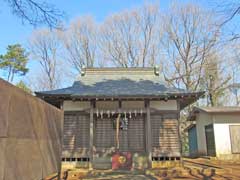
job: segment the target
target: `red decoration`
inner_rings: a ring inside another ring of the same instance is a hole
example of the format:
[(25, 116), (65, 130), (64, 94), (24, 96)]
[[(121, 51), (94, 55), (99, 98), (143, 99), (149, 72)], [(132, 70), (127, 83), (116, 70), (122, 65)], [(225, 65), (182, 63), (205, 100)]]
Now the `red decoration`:
[(132, 166), (132, 154), (129, 152), (117, 152), (113, 154), (112, 159), (112, 169), (115, 170), (131, 170)]

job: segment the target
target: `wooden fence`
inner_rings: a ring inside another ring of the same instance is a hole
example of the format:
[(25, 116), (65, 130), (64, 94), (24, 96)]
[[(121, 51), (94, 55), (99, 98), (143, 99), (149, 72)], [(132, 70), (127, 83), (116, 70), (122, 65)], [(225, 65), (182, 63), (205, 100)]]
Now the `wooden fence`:
[(42, 179), (51, 174), (60, 172), (61, 166), (61, 150), (63, 122), (63, 112), (60, 110), (29, 94), (1, 79), (0, 80), (0, 180), (33, 180)]

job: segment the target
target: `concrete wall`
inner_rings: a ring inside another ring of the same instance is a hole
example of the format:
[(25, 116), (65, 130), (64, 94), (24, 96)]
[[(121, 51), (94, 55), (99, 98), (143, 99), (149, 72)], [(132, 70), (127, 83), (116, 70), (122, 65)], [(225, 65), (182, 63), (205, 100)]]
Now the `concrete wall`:
[(213, 123), (213, 121), (212, 116), (206, 113), (202, 112), (202, 113), (197, 114), (196, 120), (197, 136), (198, 142), (197, 140), (198, 148), (198, 154), (201, 155), (207, 155), (206, 139), (205, 132), (205, 126)]
[(235, 154), (233, 155), (232, 156), (231, 145), (231, 141), (230, 134), (229, 125), (240, 125), (240, 114), (215, 114), (217, 115), (213, 115), (214, 127), (215, 140), (216, 152), (216, 156), (221, 159), (232, 159), (235, 155), (238, 159), (239, 157), (240, 156)]
[(62, 111), (23, 91), (0, 79), (0, 180), (25, 180), (42, 179), (47, 176), (60, 171), (61, 155), (61, 140), (63, 117)]

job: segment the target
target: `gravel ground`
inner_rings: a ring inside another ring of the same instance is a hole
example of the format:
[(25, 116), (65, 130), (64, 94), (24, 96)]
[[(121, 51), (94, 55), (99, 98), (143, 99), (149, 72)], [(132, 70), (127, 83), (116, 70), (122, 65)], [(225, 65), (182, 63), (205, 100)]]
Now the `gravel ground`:
[(69, 171), (67, 180), (240, 180), (240, 164), (235, 162), (231, 162), (211, 160), (202, 158), (196, 159), (184, 159), (184, 167), (176, 170), (150, 170), (145, 173), (138, 172), (140, 173), (134, 172), (126, 172), (104, 171), (95, 171), (92, 173), (83, 172), (78, 170)]

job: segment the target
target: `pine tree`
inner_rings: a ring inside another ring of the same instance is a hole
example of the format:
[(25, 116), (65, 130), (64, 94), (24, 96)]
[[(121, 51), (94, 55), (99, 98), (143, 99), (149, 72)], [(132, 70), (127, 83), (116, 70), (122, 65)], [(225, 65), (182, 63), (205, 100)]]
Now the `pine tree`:
[(22, 80), (20, 81), (15, 85), (18, 87), (24, 90), (24, 91), (30, 93), (28, 94), (32, 94), (32, 91)]
[(10, 82), (12, 82), (16, 74), (21, 75), (21, 76), (26, 74), (27, 73), (29, 69), (26, 67), (28, 60), (28, 53), (26, 53), (25, 49), (20, 46), (22, 45), (18, 44), (13, 44), (15, 45), (9, 45), (7, 48), (7, 53), (4, 55), (0, 55), (0, 69), (2, 69), (7, 72), (7, 80)]

